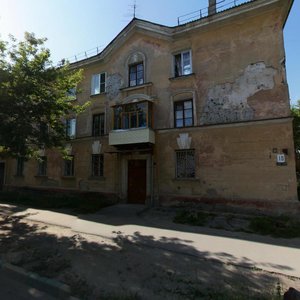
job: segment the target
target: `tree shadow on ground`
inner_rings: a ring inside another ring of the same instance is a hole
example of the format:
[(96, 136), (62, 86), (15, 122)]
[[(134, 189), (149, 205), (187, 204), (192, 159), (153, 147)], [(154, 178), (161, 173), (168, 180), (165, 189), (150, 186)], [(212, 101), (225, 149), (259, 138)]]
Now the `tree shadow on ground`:
[[(83, 299), (276, 299), (276, 293), (280, 293), (284, 286), (286, 279), (290, 283), (290, 279), (246, 267), (239, 267), (234, 263), (238, 260), (233, 256), (227, 257), (231, 263), (223, 264), (209, 252), (200, 252), (186, 241), (178, 238), (168, 238), (162, 237), (158, 239), (151, 235), (146, 236), (136, 231), (132, 236), (126, 236), (118, 233), (113, 241), (81, 234), (77, 234), (67, 229), (60, 229), (34, 224), (29, 224), (24, 218), (2, 213), (0, 224), (0, 252), (1, 258), (10, 263), (17, 265), (46, 277), (55, 278), (69, 285), (75, 295)], [(220, 257), (229, 255), (221, 252)]]

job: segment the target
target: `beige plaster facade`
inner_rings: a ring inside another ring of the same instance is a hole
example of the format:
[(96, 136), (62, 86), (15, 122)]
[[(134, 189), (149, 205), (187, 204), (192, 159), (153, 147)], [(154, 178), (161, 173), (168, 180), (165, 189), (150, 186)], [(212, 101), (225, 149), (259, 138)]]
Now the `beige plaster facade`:
[[(291, 0), (256, 0), (180, 26), (167, 27), (134, 18), (100, 54), (73, 64), (73, 68), (83, 68), (84, 76), (77, 99), (79, 103), (92, 102), (87, 110), (76, 118), (76, 138), (67, 142), (72, 145), (71, 153), (74, 157), (74, 172), (64, 177), (64, 163), (60, 155), (54, 151), (46, 150), (47, 170), (42, 176), (37, 176), (38, 161), (29, 161), (24, 164), (23, 176), (15, 176), (17, 161), (5, 161), (5, 186), (23, 186), (90, 191), (115, 194), (126, 203), (165, 204), (188, 200), (197, 201), (233, 201), (296, 202), (297, 195), (292, 125), (285, 68), (285, 55), (283, 39), (283, 27), (292, 4)], [(95, 141), (100, 141), (101, 147), (94, 154), (101, 155), (103, 160), (102, 174), (93, 177), (92, 146)], [(91, 95), (91, 83), (94, 74), (105, 74), (105, 91)], [(104, 114), (104, 129), (100, 136), (93, 135), (93, 115)], [(130, 198), (135, 189), (140, 200)], [(137, 186), (132, 186), (132, 177), (135, 181)]]

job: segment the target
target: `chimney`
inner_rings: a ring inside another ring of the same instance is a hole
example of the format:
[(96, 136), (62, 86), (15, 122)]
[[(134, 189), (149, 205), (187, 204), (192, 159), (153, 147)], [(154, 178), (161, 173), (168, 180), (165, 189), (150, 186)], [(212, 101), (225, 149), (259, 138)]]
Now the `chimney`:
[(209, 16), (216, 14), (216, 0), (209, 0), (208, 15)]

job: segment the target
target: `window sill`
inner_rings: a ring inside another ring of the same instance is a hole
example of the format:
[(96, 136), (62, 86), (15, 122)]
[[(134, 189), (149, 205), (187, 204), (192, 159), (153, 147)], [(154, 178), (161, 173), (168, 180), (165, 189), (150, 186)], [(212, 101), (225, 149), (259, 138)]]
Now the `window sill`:
[(168, 79), (171, 81), (177, 80), (184, 79), (191, 77), (194, 77), (195, 75), (195, 73), (190, 73), (192, 74), (178, 76), (176, 77), (172, 77)]
[(96, 97), (100, 95), (104, 95), (107, 93), (105, 92), (100, 92), (102, 93), (95, 94), (91, 94), (90, 97), (92, 98)]
[(65, 175), (61, 176), (62, 179), (73, 180), (77, 178), (74, 176), (68, 176)]
[(102, 181), (106, 180), (107, 179), (103, 176), (91, 176), (87, 179), (89, 180)]
[(121, 90), (119, 91), (129, 91), (142, 88), (145, 87), (150, 86), (154, 83), (150, 82), (147, 82), (149, 83), (140, 84), (142, 85), (131, 86), (119, 89)]
[(16, 178), (24, 178), (26, 176), (22, 175), (19, 175), (17, 174), (13, 176)]
[(46, 175), (36, 175), (33, 177), (38, 178), (45, 178), (45, 179), (49, 177)]
[(200, 180), (200, 178), (195, 177), (193, 178), (174, 178), (171, 180), (176, 181), (186, 181), (199, 182)]

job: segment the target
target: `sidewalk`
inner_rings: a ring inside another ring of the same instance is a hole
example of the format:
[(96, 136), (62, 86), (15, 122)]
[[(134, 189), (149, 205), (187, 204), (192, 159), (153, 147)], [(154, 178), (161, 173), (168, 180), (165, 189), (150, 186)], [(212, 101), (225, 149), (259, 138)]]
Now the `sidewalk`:
[(172, 225), (173, 230), (160, 228), (159, 219), (147, 216), (147, 213), (140, 215), (139, 214), (144, 207), (118, 205), (103, 210), (97, 214), (80, 216), (78, 217), (72, 215), (42, 210), (28, 209), (14, 215), (25, 215), (28, 220), (69, 228), (76, 232), (94, 235), (110, 239), (126, 239), (133, 243), (140, 244), (149, 247), (154, 247), (201, 258), (207, 260), (213, 259), (223, 263), (261, 269), (271, 272), (278, 273), (290, 276), (300, 277), (300, 247), (295, 247), (279, 246), (270, 244), (274, 239), (266, 237), (257, 237), (258, 242), (239, 239), (235, 233), (226, 233), (228, 237), (220, 236), (219, 230), (208, 230), (207, 233), (200, 233), (184, 232), (185, 225)]

